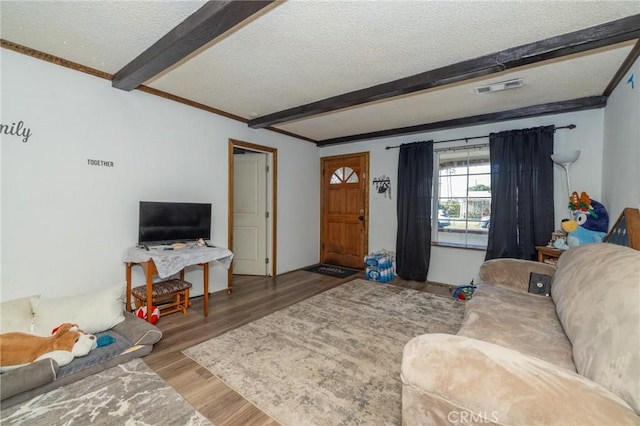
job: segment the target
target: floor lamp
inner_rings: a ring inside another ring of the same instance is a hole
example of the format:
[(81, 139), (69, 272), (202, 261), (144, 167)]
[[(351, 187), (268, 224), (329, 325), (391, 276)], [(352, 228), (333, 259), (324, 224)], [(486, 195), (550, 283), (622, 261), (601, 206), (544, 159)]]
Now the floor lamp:
[[(571, 196), (569, 170), (570, 165), (578, 159), (580, 155), (580, 150), (574, 150), (552, 154), (551, 158), (554, 163), (562, 166), (565, 171), (566, 182), (567, 186), (567, 200), (569, 200)], [(570, 209), (570, 218), (572, 213)]]

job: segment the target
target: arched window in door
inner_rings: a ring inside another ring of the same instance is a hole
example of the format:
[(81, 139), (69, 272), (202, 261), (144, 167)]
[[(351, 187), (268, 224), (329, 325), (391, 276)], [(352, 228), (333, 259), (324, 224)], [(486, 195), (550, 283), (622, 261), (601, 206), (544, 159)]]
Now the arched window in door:
[(349, 167), (340, 167), (334, 171), (332, 175), (330, 180), (330, 184), (354, 183), (358, 183), (359, 179), (357, 174), (354, 170)]

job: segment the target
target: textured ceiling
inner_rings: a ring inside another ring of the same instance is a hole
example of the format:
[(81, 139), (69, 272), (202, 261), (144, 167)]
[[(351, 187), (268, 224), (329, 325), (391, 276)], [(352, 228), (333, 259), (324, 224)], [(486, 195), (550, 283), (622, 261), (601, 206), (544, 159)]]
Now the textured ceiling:
[[(622, 62), (631, 51), (634, 43), (626, 43), (619, 47), (602, 51), (596, 54), (582, 55), (562, 61), (552, 61), (501, 73), (495, 74), (490, 78), (477, 79), (452, 86), (440, 87), (410, 95), (391, 99), (276, 126), (289, 132), (309, 134), (314, 139), (320, 140), (355, 134), (384, 130), (387, 122), (393, 122), (394, 128), (444, 121), (450, 119), (510, 110), (524, 106), (563, 101), (581, 97), (601, 95)], [(523, 87), (494, 93), (476, 94), (473, 89), (474, 86), (499, 82), (515, 78), (523, 78)], [(384, 120), (372, 120), (371, 117), (384, 117)]]
[[(640, 13), (640, 1), (292, 1), (276, 4), (256, 18), (211, 42), (204, 48), (144, 84), (150, 87), (248, 120), (263, 115), (420, 73), (506, 49), (612, 21)], [(601, 94), (631, 51), (633, 41), (582, 54), (567, 57), (464, 82), (282, 124), (274, 127), (309, 138), (319, 140), (452, 119)], [(97, 1), (76, 2), (58, 1), (4, 1), (0, 3), (2, 39), (112, 74), (119, 70), (203, 5), (205, 1)], [(510, 79), (524, 78), (524, 88), (483, 95), (473, 94), (473, 86)]]
[(113, 74), (203, 5), (204, 1), (91, 1), (2, 1), (0, 3), (1, 22), (0, 33), (2, 38), (50, 54)]

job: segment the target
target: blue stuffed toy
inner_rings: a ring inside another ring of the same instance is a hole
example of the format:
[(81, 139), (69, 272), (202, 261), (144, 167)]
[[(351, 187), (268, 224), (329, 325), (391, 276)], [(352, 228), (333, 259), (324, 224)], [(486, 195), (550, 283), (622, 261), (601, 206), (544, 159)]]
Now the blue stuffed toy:
[(573, 213), (573, 219), (563, 221), (561, 227), (567, 234), (566, 242), (562, 240), (557, 240), (554, 246), (559, 249), (563, 250), (583, 244), (598, 242), (602, 242), (607, 233), (609, 222), (609, 216), (605, 207), (600, 203), (591, 199), (584, 191), (578, 199), (578, 193), (574, 191), (570, 199), (569, 208)]
[(97, 347), (100, 347), (107, 346), (115, 342), (116, 339), (111, 336), (107, 334), (105, 334), (98, 337), (97, 342)]

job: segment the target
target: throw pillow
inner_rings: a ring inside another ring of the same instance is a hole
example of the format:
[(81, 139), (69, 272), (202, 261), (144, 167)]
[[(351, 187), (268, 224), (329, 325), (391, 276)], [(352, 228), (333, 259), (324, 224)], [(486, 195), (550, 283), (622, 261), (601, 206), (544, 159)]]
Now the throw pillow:
[(43, 336), (50, 336), (53, 329), (63, 323), (73, 323), (78, 324), (79, 328), (88, 333), (93, 334), (108, 330), (124, 320), (123, 310), (124, 304), (125, 284), (119, 284), (98, 292), (85, 295), (53, 299), (32, 299), (32, 305), (34, 316), (34, 333)]
[(33, 315), (31, 300), (39, 298), (41, 296), (29, 296), (0, 303), (0, 333), (15, 332), (31, 332), (31, 330)]

